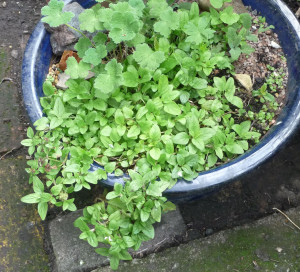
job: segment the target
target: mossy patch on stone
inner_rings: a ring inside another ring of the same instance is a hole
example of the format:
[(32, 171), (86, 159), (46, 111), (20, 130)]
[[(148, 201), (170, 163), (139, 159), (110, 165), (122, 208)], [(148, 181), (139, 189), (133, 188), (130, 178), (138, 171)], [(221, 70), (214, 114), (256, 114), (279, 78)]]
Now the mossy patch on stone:
[(0, 160), (0, 271), (11, 272), (27, 272), (31, 271), (38, 272), (49, 272), (48, 258), (43, 249), (43, 236), (44, 230), (36, 210), (32, 205), (28, 205), (21, 202), (20, 198), (30, 192), (30, 187), (28, 183), (28, 174), (25, 172), (26, 162), (25, 157), (21, 156), (13, 159)]
[[(262, 271), (266, 272), (293, 271), (299, 271), (300, 267), (300, 232), (293, 228), (285, 219), (282, 215), (276, 214), (260, 220), (254, 223), (221, 232), (206, 238), (193, 241), (187, 244), (174, 248), (170, 248), (160, 253), (153, 254), (143, 259), (136, 259), (131, 262), (124, 263), (120, 266), (118, 271), (129, 271), (150, 272), (156, 271), (165, 272), (170, 271), (199, 272), (209, 272), (222, 271), (239, 272)], [(298, 224), (300, 223), (300, 208), (296, 208), (288, 213), (291, 218)], [(103, 272), (112, 271), (107, 267), (93, 271), (96, 272)]]
[(21, 146), (20, 142), (22, 138), (23, 127), (20, 121), (19, 112), (19, 104), (18, 89), (15, 83), (10, 81), (9, 76), (11, 65), (10, 61), (8, 57), (8, 52), (0, 48), (0, 90), (1, 94), (0, 105), (0, 152), (5, 152), (19, 148)]

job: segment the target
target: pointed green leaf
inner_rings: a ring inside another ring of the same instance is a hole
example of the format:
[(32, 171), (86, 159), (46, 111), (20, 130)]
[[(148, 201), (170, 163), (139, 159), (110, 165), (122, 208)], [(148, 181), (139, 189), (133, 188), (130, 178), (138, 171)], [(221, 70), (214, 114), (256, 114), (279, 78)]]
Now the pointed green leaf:
[(45, 220), (47, 214), (48, 208), (48, 203), (42, 202), (41, 201), (38, 205), (38, 212), (42, 220)]

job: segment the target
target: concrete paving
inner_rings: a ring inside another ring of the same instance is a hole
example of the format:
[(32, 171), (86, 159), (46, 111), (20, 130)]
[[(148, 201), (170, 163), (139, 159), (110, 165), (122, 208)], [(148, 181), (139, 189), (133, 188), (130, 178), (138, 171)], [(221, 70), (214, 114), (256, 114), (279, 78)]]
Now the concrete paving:
[(20, 142), (25, 136), (25, 130), (27, 123), (26, 114), (22, 106), (22, 99), (20, 95), (21, 89), (21, 75), (22, 52), (24, 49), (29, 35), (40, 16), (37, 17), (34, 13), (39, 13), (41, 4), (39, 0), (9, 1), (0, 1), (0, 96), (0, 207), (0, 272), (46, 272), (50, 271), (50, 265), (48, 256), (44, 249), (44, 224), (41, 222), (37, 213), (33, 206), (22, 203), (19, 199), (32, 191), (32, 187), (28, 182), (28, 175), (25, 170), (26, 166), (26, 150), (21, 148)]
[[(82, 209), (64, 216), (58, 217), (49, 224), (50, 236), (53, 248), (53, 252), (55, 256), (55, 262), (54, 269), (58, 272), (65, 272), (90, 271), (98, 267), (104, 266), (110, 264), (107, 258), (99, 255), (95, 252), (93, 247), (92, 247), (85, 241), (78, 239), (81, 231), (73, 226), (74, 221), (79, 217), (82, 216)], [(143, 243), (137, 252), (132, 252), (133, 256), (143, 256), (155, 252), (160, 249), (172, 245), (176, 241), (176, 237), (182, 237), (186, 232), (186, 228), (179, 210), (176, 210), (163, 215), (160, 223), (155, 224), (155, 238)]]
[[(140, 271), (138, 272), (167, 272), (171, 271), (178, 272), (223, 272), (227, 271), (234, 272), (262, 271), (269, 272), (296, 272), (300, 271), (300, 231), (298, 230), (280, 214), (275, 214), (253, 223), (220, 232), (207, 238), (195, 240), (177, 247), (167, 249), (162, 252), (152, 254), (142, 259), (136, 259), (131, 262), (122, 263), (119, 267), (118, 271), (123, 272)], [(300, 208), (295, 208), (286, 213), (294, 222), (300, 225)], [(112, 271), (109, 267), (105, 267), (92, 271), (95, 272), (107, 272)]]

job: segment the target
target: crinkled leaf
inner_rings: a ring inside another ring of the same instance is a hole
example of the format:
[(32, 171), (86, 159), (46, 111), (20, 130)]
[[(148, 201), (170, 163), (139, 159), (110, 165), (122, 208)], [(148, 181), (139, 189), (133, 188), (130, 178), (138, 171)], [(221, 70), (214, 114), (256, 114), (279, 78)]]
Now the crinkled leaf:
[(192, 43), (199, 44), (206, 40), (213, 38), (213, 34), (215, 31), (210, 28), (209, 25), (210, 20), (208, 16), (204, 16), (198, 19), (198, 23), (196, 25), (194, 22), (190, 21), (184, 26), (184, 31), (188, 36), (186, 40), (186, 42), (190, 42)]
[(165, 59), (164, 53), (159, 51), (154, 52), (147, 44), (141, 44), (137, 45), (136, 50), (133, 54), (133, 57), (137, 63), (139, 63), (142, 67), (153, 71), (157, 69), (159, 66)]
[(86, 51), (84, 56), (82, 60), (87, 63), (89, 63), (95, 66), (96, 66), (101, 63), (102, 59), (106, 57), (107, 55), (107, 53), (106, 46), (101, 44), (94, 48), (90, 48)]
[(41, 11), (42, 15), (46, 17), (42, 17), (42, 22), (48, 23), (51, 27), (57, 27), (61, 25), (69, 23), (74, 16), (75, 15), (71, 12), (63, 12), (62, 10), (64, 6), (64, 1), (52, 0), (48, 3), (48, 5), (42, 8)]
[(98, 30), (102, 30), (103, 29), (103, 25), (102, 24), (99, 20), (96, 10), (92, 9), (86, 9), (79, 15), (80, 27), (81, 30), (85, 30), (91, 33), (92, 33)]
[(77, 53), (80, 58), (83, 58), (85, 54), (85, 53), (92, 45), (91, 41), (90, 40), (90, 39), (83, 37), (81, 37), (75, 45), (74, 47), (76, 51), (77, 49)]
[(230, 6), (228, 7), (222, 11), (221, 12), (220, 19), (225, 23), (229, 25), (231, 25), (235, 23), (239, 20), (240, 17), (239, 14), (233, 12), (233, 8), (234, 7)]
[(117, 44), (123, 41), (128, 41), (133, 39), (136, 35), (139, 30), (139, 26), (140, 26), (139, 22), (134, 15), (130, 12), (114, 12), (111, 19), (110, 24), (111, 28), (109, 33), (109, 37)]
[(136, 69), (133, 65), (131, 65), (127, 67), (127, 71), (123, 73), (123, 77), (124, 81), (123, 82), (124, 86), (131, 87), (137, 87), (139, 82), (139, 77), (138, 73)]
[(176, 30), (179, 26), (179, 18), (178, 14), (171, 9), (167, 9), (161, 13), (160, 18), (161, 20), (155, 23), (154, 26), (154, 30), (159, 33), (163, 36), (167, 38), (168, 38), (171, 33), (172, 30)]
[(81, 61), (78, 63), (76, 59), (73, 57), (69, 57), (66, 62), (67, 64), (67, 68), (65, 71), (65, 73), (71, 77), (72, 79), (83, 78), (87, 77), (88, 74), (91, 67), (91, 65), (82, 61)]
[(99, 74), (94, 83), (94, 87), (98, 90), (96, 90), (96, 96), (98, 97), (102, 97), (103, 95), (102, 94), (112, 93), (114, 91), (119, 87), (122, 82), (122, 72), (123, 66), (119, 63), (117, 63), (116, 59), (112, 59), (109, 63), (107, 63), (105, 67), (106, 73)]
[(167, 3), (167, 1), (163, 0), (150, 0), (149, 2), (148, 0), (148, 5), (150, 8), (150, 15), (154, 17), (159, 17), (161, 13), (169, 7)]

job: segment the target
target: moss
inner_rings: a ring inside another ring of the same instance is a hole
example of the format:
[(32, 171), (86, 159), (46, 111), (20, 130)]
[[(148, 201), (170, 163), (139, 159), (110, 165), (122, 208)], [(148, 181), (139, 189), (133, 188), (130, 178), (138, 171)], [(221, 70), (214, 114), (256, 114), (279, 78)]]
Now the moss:
[[(154, 271), (203, 272), (224, 272), (228, 271), (233, 272), (243, 272), (262, 271), (266, 272), (293, 271), (300, 271), (300, 233), (284, 222), (286, 221), (280, 215), (268, 217), (254, 224), (218, 233), (205, 239), (193, 241), (186, 245), (182, 245), (176, 248), (171, 248), (160, 253), (151, 255), (144, 259), (139, 260), (135, 260), (131, 263), (124, 263), (120, 266), (119, 271), (133, 271), (150, 272)], [(296, 223), (299, 223), (299, 219), (300, 209), (295, 213)], [(110, 271), (109, 268), (101, 268), (98, 272)]]
[(30, 192), (30, 187), (28, 183), (28, 177), (24, 170), (26, 166), (26, 161), (23, 156), (16, 159), (8, 159), (0, 162), (0, 271), (4, 271), (8, 272), (15, 271), (25, 272), (32, 271), (38, 271), (45, 272), (49, 271), (48, 258), (43, 249), (43, 242), (44, 228), (33, 206), (21, 203), (20, 198), (24, 195)]

